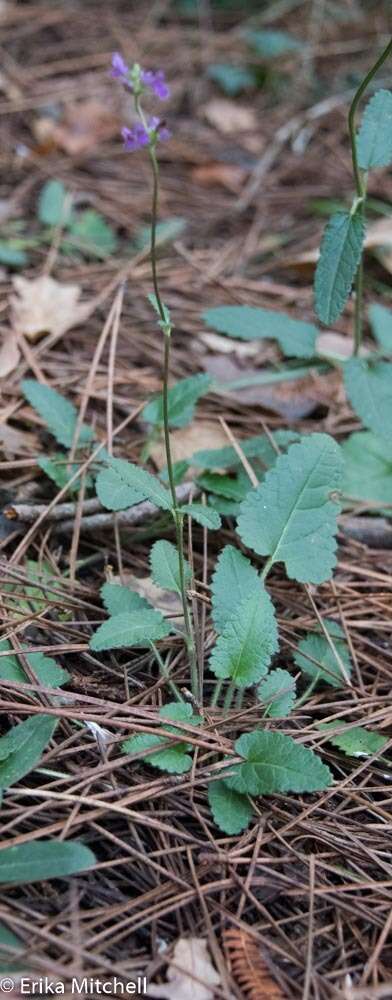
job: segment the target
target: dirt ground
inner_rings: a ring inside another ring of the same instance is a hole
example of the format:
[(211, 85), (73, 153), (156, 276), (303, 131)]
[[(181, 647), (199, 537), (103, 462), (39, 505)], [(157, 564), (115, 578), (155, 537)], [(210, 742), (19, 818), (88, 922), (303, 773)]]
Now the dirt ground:
[[(0, 263), (0, 331), (5, 344), (11, 325), (15, 274), (32, 280), (44, 274), (79, 287), (87, 318), (63, 332), (59, 323), (35, 341), (19, 333), (15, 354), (1, 380), (0, 462), (2, 503), (49, 505), (57, 490), (37, 465), (37, 456), (53, 451), (53, 441), (21, 393), (20, 381), (26, 374), (57, 389), (85, 411), (101, 441), (109, 433), (116, 456), (139, 461), (146, 436), (139, 409), (161, 385), (162, 344), (146, 297), (151, 290), (150, 262), (142, 231), (150, 220), (151, 186), (145, 155), (124, 153), (119, 133), (129, 114), (125, 96), (109, 75), (111, 52), (120, 49), (130, 61), (165, 69), (173, 93), (165, 111), (173, 138), (161, 146), (161, 219), (181, 220), (159, 248), (162, 293), (174, 319), (172, 380), (206, 370), (222, 382), (246, 377), (279, 358), (271, 342), (237, 345), (207, 329), (200, 315), (210, 306), (228, 304), (264, 306), (314, 323), (312, 284), (315, 256), (329, 203), (350, 198), (353, 187), (346, 113), (352, 91), (388, 37), (389, 4), (366, 2), (232, 4), (55, 0), (45, 3), (0, 4), (1, 217), (4, 236), (24, 237), (27, 261), (17, 272)], [(25, 944), (25, 956), (36, 973), (69, 982), (72, 976), (130, 979), (141, 974), (155, 985), (166, 980), (168, 957), (179, 937), (205, 937), (221, 984), (195, 999), (271, 997), (360, 1000), (392, 996), (391, 903), (391, 772), (377, 759), (344, 757), (323, 741), (323, 758), (334, 769), (334, 787), (315, 796), (277, 795), (259, 802), (259, 815), (247, 833), (233, 839), (218, 832), (207, 805), (206, 786), (216, 750), (225, 751), (234, 735), (260, 722), (259, 711), (250, 697), (239, 710), (210, 709), (192, 772), (181, 777), (161, 774), (118, 753), (118, 744), (138, 726), (155, 723), (165, 687), (146, 652), (94, 654), (87, 647), (92, 630), (106, 617), (98, 594), (105, 575), (147, 577), (149, 546), (163, 531), (155, 521), (128, 530), (114, 520), (89, 530), (86, 509), (75, 502), (72, 516), (61, 526), (37, 513), (32, 525), (1, 519), (0, 534), (4, 636), (43, 650), (72, 674), (55, 710), (61, 721), (40, 772), (10, 788), (2, 803), (2, 847), (48, 838), (80, 839), (95, 851), (97, 867), (79, 877), (11, 887), (1, 893), (0, 918)], [(317, 748), (314, 720), (357, 719), (384, 734), (391, 725), (390, 575), (392, 558), (387, 528), (375, 548), (368, 545), (356, 506), (339, 534), (339, 562), (332, 581), (310, 591), (321, 615), (339, 620), (346, 633), (354, 665), (353, 686), (318, 690), (284, 722), (284, 731)], [(239, 438), (280, 428), (327, 431), (340, 442), (361, 425), (345, 400), (339, 371), (313, 372), (301, 379), (211, 393), (199, 403), (192, 433), (176, 431), (176, 456), (228, 442), (220, 417)], [(58, 230), (46, 240), (37, 216), (37, 199), (46, 180), (60, 179), (79, 205), (99, 211), (116, 234), (116, 248), (104, 258), (63, 251)], [(292, 664), (292, 649), (315, 617), (308, 591), (274, 567), (270, 587), (283, 634), (279, 665)], [(235, 538), (235, 521), (227, 517), (219, 536), (193, 528), (194, 598), (206, 660), (212, 643), (208, 583), (217, 551)], [(249, 53), (244, 33), (257, 19), (258, 26), (289, 31), (308, 44), (302, 52), (270, 63)], [(259, 86), (234, 97), (223, 93), (208, 71), (212, 64), (256, 63)], [(25, 595), (22, 613), (9, 603), (10, 583), (23, 597), (28, 580), (28, 560), (45, 561), (51, 575), (51, 593), (34, 610)], [(1, 681), (1, 732), (33, 711), (35, 688)], [(366, 297), (389, 304), (391, 264), (368, 248)], [(370, 225), (391, 214), (392, 173), (386, 169), (370, 180)], [(119, 286), (124, 293), (117, 343), (101, 334)], [(174, 665), (177, 684), (186, 683), (186, 658), (179, 642)], [(335, 331), (350, 344), (352, 308), (349, 304)], [(98, 742), (88, 721), (110, 731), (110, 746)], [(161, 441), (151, 449), (158, 468), (163, 465)], [(381, 85), (389, 86), (392, 68), (381, 70)], [(51, 704), (41, 689), (41, 706)]]

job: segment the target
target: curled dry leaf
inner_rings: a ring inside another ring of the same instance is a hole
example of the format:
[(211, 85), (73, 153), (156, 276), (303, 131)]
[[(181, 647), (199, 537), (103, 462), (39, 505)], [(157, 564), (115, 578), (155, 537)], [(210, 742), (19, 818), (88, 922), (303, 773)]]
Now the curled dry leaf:
[(90, 100), (88, 101), (68, 104), (65, 110), (64, 117), (60, 123), (51, 118), (46, 117), (38, 118), (33, 125), (34, 133), (40, 145), (55, 148), (59, 148), (71, 156), (79, 156), (88, 153), (97, 147), (100, 143), (113, 137), (118, 133), (120, 125), (119, 119), (99, 101)]
[(392, 275), (392, 217), (390, 216), (378, 220), (369, 227), (367, 233), (365, 241), (365, 247), (373, 251), (376, 257), (388, 272)]
[(46, 275), (31, 280), (18, 275), (13, 278), (15, 293), (10, 300), (12, 326), (16, 331), (24, 334), (29, 340), (34, 342), (46, 333), (52, 333), (60, 337), (71, 328), (80, 324), (86, 320), (91, 311), (90, 303), (80, 303), (81, 287), (75, 284), (63, 284)]
[(203, 109), (204, 116), (210, 124), (220, 132), (226, 134), (251, 131), (255, 131), (257, 127), (257, 121), (255, 112), (252, 108), (240, 105), (236, 102), (221, 98), (215, 98), (209, 102)]
[(3, 333), (0, 343), (0, 378), (4, 378), (10, 374), (18, 365), (20, 358), (20, 353), (15, 332), (11, 331)]
[(128, 587), (150, 603), (155, 609), (160, 610), (165, 617), (170, 618), (176, 616), (176, 624), (181, 624), (178, 618), (182, 613), (182, 604), (181, 599), (178, 594), (162, 589), (154, 584), (151, 576), (143, 577), (137, 577), (130, 573), (125, 573), (122, 579), (115, 577), (111, 578), (110, 583), (122, 584)]
[(148, 990), (151, 997), (161, 997), (167, 1000), (213, 1000), (215, 987), (220, 986), (221, 978), (212, 964), (207, 948), (207, 943), (204, 939), (196, 937), (180, 938), (176, 943), (173, 955), (167, 970), (168, 983), (160, 985), (150, 983)]

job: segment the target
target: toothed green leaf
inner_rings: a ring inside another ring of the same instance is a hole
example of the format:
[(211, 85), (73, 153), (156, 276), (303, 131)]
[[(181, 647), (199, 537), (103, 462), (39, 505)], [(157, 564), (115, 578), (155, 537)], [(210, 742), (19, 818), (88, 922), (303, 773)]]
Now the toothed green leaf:
[(208, 786), (208, 799), (214, 821), (221, 831), (230, 835), (235, 835), (240, 833), (249, 826), (252, 818), (253, 812), (252, 806), (247, 796), (242, 795), (228, 787), (224, 780), (212, 781)]
[[(50, 432), (60, 444), (67, 448), (71, 447), (76, 427), (77, 413), (76, 409), (70, 401), (66, 399), (53, 389), (32, 379), (26, 379), (20, 384), (25, 397), (47, 425)], [(83, 424), (79, 436), (78, 444), (82, 445), (92, 440), (93, 434), (92, 430)]]
[(103, 623), (95, 632), (90, 641), (90, 649), (97, 651), (117, 648), (137, 646), (147, 647), (170, 633), (170, 626), (159, 611), (154, 609), (148, 610), (141, 609), (128, 613), (116, 614)]
[(30, 717), (9, 730), (7, 734), (0, 738), (0, 789), (6, 788), (18, 781), (38, 765), (44, 750), (54, 732), (58, 720), (49, 715), (42, 714)]
[(313, 324), (291, 318), (285, 314), (265, 309), (246, 306), (221, 306), (206, 310), (201, 316), (207, 324), (222, 333), (243, 340), (273, 339), (277, 340), (284, 354), (290, 357), (307, 358), (313, 357), (315, 353), (315, 344), (318, 333), (317, 329)]
[(392, 92), (381, 88), (373, 96), (368, 103), (364, 111), (360, 128), (356, 139), (358, 160), (360, 168), (367, 171), (372, 168), (387, 166), (392, 162)]
[(241, 602), (255, 593), (261, 595), (263, 588), (257, 571), (243, 554), (233, 546), (227, 545), (222, 550), (219, 555), (211, 583), (212, 605), (212, 616), (215, 627), (218, 633), (222, 633), (226, 625), (236, 613)]
[(281, 668), (277, 668), (271, 672), (260, 684), (257, 690), (258, 696), (263, 703), (267, 708), (265, 714), (269, 717), (287, 717), (295, 704), (296, 692), (296, 686), (295, 679), (291, 676), (289, 672)]
[[(24, 656), (42, 685), (46, 687), (55, 687), (60, 686), (70, 680), (70, 675), (67, 670), (62, 668), (51, 658), (39, 652), (26, 652), (23, 648)], [(0, 643), (0, 651), (4, 652), (9, 649), (9, 655), (0, 657), (0, 679), (9, 680), (24, 683), (30, 683), (30, 678), (27, 674), (18, 658), (14, 653), (8, 640), (2, 640)]]
[(195, 502), (190, 504), (185, 504), (181, 506), (181, 512), (189, 515), (203, 527), (205, 527), (211, 530), (218, 530), (221, 526), (221, 520), (219, 512), (204, 504)]
[(197, 484), (201, 489), (218, 495), (230, 500), (234, 500), (239, 503), (245, 498), (251, 487), (249, 479), (245, 474), (244, 478), (240, 475), (235, 477), (207, 472), (197, 478)]
[[(226, 446), (218, 449), (204, 449), (193, 454), (189, 464), (208, 469), (221, 469), (232, 468), (241, 465), (241, 459), (233, 446)], [(247, 439), (240, 439), (241, 450), (247, 458), (258, 458), (267, 469), (274, 464), (278, 453), (266, 435), (258, 435)], [(299, 440), (300, 436), (295, 432), (282, 430), (278, 430), (271, 435), (276, 444), (278, 449), (285, 449), (292, 443)]]
[(54, 179), (47, 181), (41, 189), (38, 201), (38, 215), (39, 221), (45, 225), (51, 226), (66, 225), (71, 216), (71, 200), (68, 196), (68, 205), (67, 202), (67, 192), (62, 182)]
[(352, 216), (349, 212), (339, 212), (331, 217), (324, 232), (320, 250), (320, 254), (315, 277), (315, 307), (317, 315), (321, 322), (327, 325), (334, 323), (343, 310), (350, 293), (360, 260), (364, 236), (364, 224), (362, 214), (358, 212)]
[(347, 726), (347, 731), (335, 735), (331, 735), (339, 729), (345, 724), (337, 719), (335, 722), (318, 724), (317, 728), (327, 733), (329, 742), (336, 746), (348, 756), (361, 757), (371, 756), (387, 744), (389, 737), (359, 726), (351, 728)]
[[(172, 746), (166, 745), (163, 750), (158, 750), (161, 746), (168, 743), (168, 737), (142, 733), (134, 736), (122, 743), (122, 749), (127, 753), (144, 753), (143, 760), (161, 770), (179, 774), (188, 772), (192, 765), (192, 758), (188, 751), (192, 749), (192, 745), (187, 742), (173, 742)], [(167, 725), (165, 720), (170, 719), (174, 721), (184, 722), (188, 725), (197, 726), (202, 722), (201, 717), (193, 714), (192, 706), (185, 703), (171, 703), (160, 709), (159, 714), (163, 721), (163, 728), (168, 732), (172, 733), (178, 737), (181, 733), (181, 729)]]
[[(151, 550), (150, 557), (152, 577), (154, 582), (158, 587), (181, 594), (181, 589), (179, 569), (179, 559), (178, 552), (175, 546), (166, 540), (158, 540), (153, 546)], [(186, 586), (189, 585), (191, 578), (191, 572), (188, 564), (185, 560), (184, 569), (184, 573)]]
[(270, 556), (271, 564), (281, 561), (285, 563), (288, 576), (303, 582), (320, 583), (330, 578), (335, 561), (337, 517), (340, 507), (330, 499), (331, 493), (339, 489), (343, 468), (343, 462), (339, 447), (330, 435), (312, 434), (289, 448), (286, 454), (279, 457), (273, 469), (267, 473), (263, 482), (249, 493), (241, 505), (241, 511), (238, 520), (238, 532), (244, 543), (260, 555)]
[(264, 589), (259, 592), (256, 591), (244, 599), (227, 622), (221, 635), (218, 639), (209, 661), (209, 667), (217, 678), (229, 678), (239, 688), (249, 687), (259, 681), (267, 671), (273, 655), (278, 650), (278, 638), (276, 621), (273, 605), (269, 596)]
[(389, 441), (392, 441), (392, 366), (387, 362), (378, 362), (371, 364), (362, 359), (352, 358), (344, 364), (344, 381), (348, 398), (353, 408), (364, 424), (378, 436)]
[[(186, 426), (193, 418), (196, 402), (209, 390), (212, 380), (208, 374), (198, 374), (182, 380), (172, 387), (168, 392), (169, 415), (169, 423), (171, 427), (180, 428)], [(163, 426), (163, 396), (161, 394), (145, 406), (140, 416), (143, 420), (154, 425)]]
[(288, 735), (263, 731), (254, 731), (240, 737), (235, 744), (235, 752), (244, 759), (243, 763), (235, 766), (235, 773), (232, 777), (225, 779), (230, 787), (242, 794), (260, 795), (281, 792), (312, 792), (326, 789), (332, 782), (332, 775), (329, 769), (313, 751), (296, 742)]
[(136, 465), (121, 459), (111, 459), (108, 463), (108, 467), (98, 474), (96, 482), (97, 494), (103, 505), (109, 510), (119, 510), (148, 499), (158, 507), (170, 511), (172, 506), (171, 496), (158, 479), (142, 468)]
[[(303, 672), (312, 677), (319, 676), (319, 679), (337, 688), (344, 687), (347, 683), (338, 661), (333, 652), (324, 634), (320, 633), (308, 633), (300, 642), (294, 654), (295, 663)], [(325, 618), (324, 623), (330, 636), (337, 654), (343, 664), (347, 677), (351, 676), (352, 667), (349, 650), (345, 639), (344, 632), (338, 624)]]
[(106, 582), (102, 587), (100, 592), (105, 608), (111, 616), (143, 610), (151, 610), (151, 606), (146, 599), (126, 586)]

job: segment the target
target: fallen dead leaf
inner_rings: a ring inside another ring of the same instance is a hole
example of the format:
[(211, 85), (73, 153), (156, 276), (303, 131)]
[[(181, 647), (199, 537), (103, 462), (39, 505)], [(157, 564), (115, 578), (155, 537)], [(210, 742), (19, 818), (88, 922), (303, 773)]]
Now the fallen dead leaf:
[(271, 384), (252, 385), (225, 389), (224, 384), (238, 379), (253, 378), (257, 373), (254, 368), (244, 368), (232, 357), (209, 356), (203, 361), (204, 368), (221, 384), (220, 395), (237, 403), (248, 405), (258, 405), (283, 417), (288, 421), (298, 420), (310, 415), (321, 404), (330, 405), (331, 399), (335, 399), (335, 390), (340, 381), (340, 375), (334, 372), (320, 377), (311, 375), (295, 380), (289, 380)]
[(18, 365), (20, 358), (20, 351), (17, 343), (17, 339), (14, 331), (5, 332), (1, 340), (0, 353), (0, 378), (4, 378), (10, 374)]
[(18, 275), (13, 278), (13, 283), (16, 294), (11, 297), (10, 302), (12, 323), (14, 330), (24, 334), (29, 340), (34, 342), (46, 333), (53, 333), (59, 337), (73, 327), (85, 321), (91, 311), (90, 303), (79, 303), (81, 289), (79, 285), (63, 284), (46, 275), (31, 280)]
[(37, 451), (37, 440), (34, 434), (23, 432), (6, 424), (0, 424), (0, 452), (4, 455), (7, 460), (13, 460), (15, 456), (19, 455), (28, 456)]
[(100, 144), (116, 135), (120, 127), (120, 120), (113, 112), (107, 109), (103, 103), (94, 100), (67, 104), (63, 119), (60, 123), (52, 118), (46, 117), (36, 119), (33, 125), (34, 134), (40, 145), (48, 144), (61, 149), (71, 156), (78, 156), (88, 153)]
[(153, 607), (161, 611), (165, 617), (170, 618), (176, 616), (176, 623), (179, 624), (177, 616), (182, 615), (182, 604), (180, 596), (174, 592), (170, 592), (160, 588), (155, 585), (150, 576), (144, 577), (137, 577), (130, 573), (125, 573), (122, 578), (114, 576), (110, 578), (110, 582), (127, 586), (151, 603)]
[[(220, 448), (228, 443), (227, 437), (217, 422), (205, 420), (196, 420), (186, 427), (171, 432), (172, 457), (174, 462), (184, 459), (189, 459), (197, 450), (211, 448)], [(166, 467), (166, 457), (163, 439), (150, 447), (150, 454), (158, 470)], [(192, 470), (189, 470), (188, 478), (192, 478)]]
[(240, 105), (236, 102), (221, 98), (215, 98), (207, 103), (202, 110), (204, 115), (208, 122), (222, 134), (226, 134), (250, 131), (256, 130), (257, 125), (257, 118), (254, 110), (247, 106)]
[(196, 937), (180, 938), (175, 945), (173, 957), (169, 964), (167, 972), (167, 984), (149, 984), (149, 996), (154, 997), (161, 997), (167, 1000), (213, 1000), (214, 990), (221, 982), (221, 978), (212, 964), (207, 948), (207, 943), (204, 939)]
[(244, 170), (241, 166), (219, 162), (213, 162), (209, 164), (195, 167), (191, 173), (191, 177), (195, 182), (207, 187), (215, 185), (220, 185), (235, 194), (240, 193), (244, 181), (249, 171)]
[(241, 341), (215, 333), (205, 332), (204, 331), (199, 334), (199, 340), (216, 353), (225, 354), (233, 354), (239, 357), (254, 357), (260, 353), (260, 342), (255, 341), (251, 342)]

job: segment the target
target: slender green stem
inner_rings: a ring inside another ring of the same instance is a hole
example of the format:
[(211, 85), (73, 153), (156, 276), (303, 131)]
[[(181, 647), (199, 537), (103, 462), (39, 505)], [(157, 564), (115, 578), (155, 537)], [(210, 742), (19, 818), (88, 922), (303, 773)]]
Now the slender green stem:
[(221, 693), (224, 681), (221, 679), (217, 681), (214, 690), (211, 700), (210, 705), (211, 708), (216, 707)]
[(151, 646), (154, 654), (158, 663), (161, 673), (169, 687), (172, 691), (174, 695), (179, 702), (184, 702), (184, 699), (174, 681), (170, 678), (168, 669), (159, 652), (159, 651), (153, 642), (151, 642)]
[(310, 696), (318, 682), (320, 678), (320, 672), (318, 671), (300, 698), (296, 701), (295, 705), (295, 709), (299, 708)]
[[(172, 501), (178, 555), (180, 588), (186, 635), (186, 641), (190, 663), (192, 692), (197, 701), (201, 703), (201, 698), (196, 651), (193, 628), (186, 591), (184, 542), (183, 533), (183, 516), (177, 508), (177, 501), (171, 447), (169, 423), (169, 392), (171, 325), (160, 292), (157, 267), (156, 244), (156, 236), (159, 202), (159, 168), (154, 145), (149, 145), (149, 152), (153, 182), (150, 252), (153, 285), (156, 305), (160, 319), (164, 337), (163, 382), (162, 386), (163, 416), (165, 450), (169, 484)], [(144, 127), (148, 132), (148, 125), (138, 95), (135, 99), (136, 110)]]
[(352, 158), (357, 197), (364, 198), (366, 194), (363, 175), (359, 167), (356, 140), (356, 114), (359, 103), (363, 94), (378, 70), (392, 52), (392, 38), (361, 83), (355, 94), (349, 110), (348, 123), (350, 135)]
[(230, 709), (234, 696), (236, 690), (235, 685), (233, 681), (231, 681), (227, 689), (224, 701), (224, 711), (228, 711)]
[[(353, 207), (353, 211), (361, 211), (364, 215), (366, 203), (367, 185), (366, 172), (361, 170), (358, 160), (358, 156), (356, 136), (356, 113), (362, 96), (378, 70), (392, 52), (392, 38), (361, 83), (355, 94), (349, 110), (348, 123), (350, 138), (353, 170), (356, 190), (356, 202)], [(362, 254), (355, 281), (355, 302), (353, 355), (358, 356), (361, 347), (363, 326), (363, 289), (364, 281), (363, 254)]]

